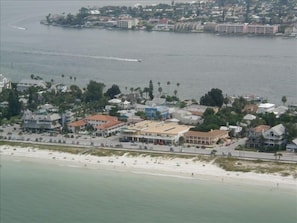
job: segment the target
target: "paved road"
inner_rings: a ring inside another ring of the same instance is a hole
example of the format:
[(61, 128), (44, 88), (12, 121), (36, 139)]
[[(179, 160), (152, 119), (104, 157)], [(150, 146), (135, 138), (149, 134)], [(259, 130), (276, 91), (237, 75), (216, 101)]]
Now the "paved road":
[[(86, 135), (69, 134), (69, 138), (62, 135), (53, 135), (49, 133), (37, 134), (33, 134), (25, 133), (20, 134), (21, 131), (18, 125), (13, 126), (5, 126), (0, 128), (0, 136), (6, 140), (15, 141), (22, 141), (34, 143), (40, 143), (75, 146), (96, 147), (117, 148), (133, 150), (139, 151), (142, 150), (152, 151), (180, 153), (185, 154), (210, 155), (212, 150), (217, 150), (216, 155), (223, 156), (229, 156), (241, 158), (261, 159), (268, 160), (274, 160), (280, 157), (275, 157), (273, 153), (266, 153), (243, 151), (236, 150), (234, 149), (240, 145), (245, 145), (246, 138), (235, 140), (228, 146), (217, 146), (213, 148), (202, 148), (190, 147), (176, 146), (158, 145), (139, 143), (132, 143), (128, 142), (124, 143), (119, 141), (119, 136), (115, 136), (107, 138), (99, 137), (94, 137)], [(295, 162), (297, 163), (297, 154), (290, 153), (283, 151), (280, 160), (284, 161)]]

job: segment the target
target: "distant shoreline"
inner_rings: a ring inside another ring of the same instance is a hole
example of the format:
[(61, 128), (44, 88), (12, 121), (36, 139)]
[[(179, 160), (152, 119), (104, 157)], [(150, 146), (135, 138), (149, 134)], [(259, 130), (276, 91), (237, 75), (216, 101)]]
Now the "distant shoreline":
[(179, 31), (157, 30), (153, 30), (135, 29), (136, 30), (129, 29), (125, 29), (113, 27), (95, 26), (85, 26), (71, 25), (63, 24), (65, 25), (53, 23), (47, 23), (44, 19), (39, 22), (44, 25), (58, 27), (68, 29), (97, 29), (101, 30), (122, 31), (135, 31), (156, 32), (166, 32), (180, 34), (207, 34), (219, 36), (234, 37), (253, 37), (274, 38), (280, 38), (278, 37), (289, 39), (297, 39), (297, 36), (292, 36), (279, 33), (277, 34), (261, 34), (241, 33), (229, 33), (217, 32), (197, 31)]

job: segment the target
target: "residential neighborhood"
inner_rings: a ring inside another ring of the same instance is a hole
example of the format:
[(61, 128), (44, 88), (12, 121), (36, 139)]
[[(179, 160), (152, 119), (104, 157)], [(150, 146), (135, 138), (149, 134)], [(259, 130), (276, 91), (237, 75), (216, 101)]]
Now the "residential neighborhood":
[[(200, 98), (200, 103), (193, 99), (181, 101), (177, 96), (155, 91), (151, 80), (148, 87), (143, 90), (149, 94), (144, 94), (140, 88), (123, 94), (116, 84), (104, 93), (104, 84), (91, 81), (87, 87), (82, 89), (75, 85), (69, 86), (58, 83), (52, 83), (33, 79), (26, 82), (23, 80), (18, 83), (4, 84), (9, 82), (9, 78), (1, 74), (3, 90), (0, 95), (1, 133), (1, 140), (12, 140), (31, 141), (49, 143), (68, 143), (67, 138), (72, 138), (70, 144), (80, 144), (79, 136), (90, 140), (85, 145), (91, 146), (125, 147), (125, 143), (139, 146), (135, 148), (151, 149), (157, 146), (169, 151), (176, 151), (175, 147), (188, 148), (192, 151), (196, 149), (215, 149), (226, 148), (239, 140), (242, 142), (237, 149), (262, 152), (278, 152), (285, 151), (292, 154), (297, 152), (296, 140), (297, 136), (297, 111), (294, 105), (286, 106), (286, 97), (282, 98), (282, 105), (272, 104), (259, 97), (243, 97), (223, 96), (221, 89), (212, 89)], [(6, 126), (18, 124), (13, 131), (6, 132)], [(62, 85), (66, 88), (52, 89), (57, 85)], [(44, 134), (46, 134), (51, 138), (43, 139)], [(58, 141), (51, 137), (61, 136)], [(31, 133), (37, 136), (34, 138), (30, 138)], [(20, 84), (29, 88), (19, 88)]]
[(171, 1), (171, 4), (161, 4), (145, 5), (137, 4), (133, 7), (129, 6), (109, 6), (99, 7), (95, 6), (86, 8), (84, 7), (79, 10), (78, 14), (74, 15), (70, 13), (54, 14), (48, 14), (45, 20), (41, 20), (41, 24), (77, 28), (95, 28), (118, 29), (160, 31), (183, 32), (197, 33), (206, 32), (221, 34), (272, 35), (279, 35), (289, 37), (296, 37), (297, 31), (296, 23), (297, 21), (297, 4), (296, 0), (263, 1), (258, 0), (254, 1), (247, 0), (243, 1), (219, 0), (206, 0), (204, 1), (199, 1), (183, 2)]

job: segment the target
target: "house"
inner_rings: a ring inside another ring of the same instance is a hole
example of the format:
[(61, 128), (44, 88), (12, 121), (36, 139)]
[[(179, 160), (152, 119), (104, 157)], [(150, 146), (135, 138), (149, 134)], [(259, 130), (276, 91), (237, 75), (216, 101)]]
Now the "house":
[(243, 121), (247, 122), (249, 125), (251, 122), (251, 121), (256, 119), (256, 116), (251, 114), (248, 114), (243, 117)]
[(259, 104), (257, 112), (259, 114), (268, 113), (266, 112), (271, 113), (275, 108), (275, 104), (267, 103), (263, 103)]
[(248, 140), (246, 142), (247, 147), (255, 148), (259, 148), (259, 147), (263, 146), (263, 133), (271, 128), (270, 126), (266, 125), (260, 125), (254, 128), (249, 129), (248, 134), (247, 133)]
[(257, 111), (258, 110), (258, 106), (255, 104), (247, 104), (249, 105), (245, 105), (242, 111), (243, 112), (250, 114), (255, 114)]
[(30, 110), (26, 110), (23, 114), (22, 119), (22, 128), (27, 131), (34, 131), (32, 132), (41, 131), (59, 131), (61, 128), (61, 116), (57, 113), (51, 113), (45, 110), (42, 109), (35, 112), (31, 112)]
[(279, 124), (269, 129), (263, 133), (264, 142), (264, 146), (269, 147), (273, 147), (282, 148), (285, 144), (286, 143), (285, 138), (285, 131), (286, 133), (285, 127), (281, 124)]
[(228, 131), (229, 132), (233, 132), (233, 136), (235, 136), (241, 132), (242, 131), (242, 127), (241, 126), (237, 126), (230, 125), (226, 126), (222, 126), (221, 125), (220, 130)]
[(297, 138), (295, 138), (291, 143), (287, 144), (286, 149), (287, 152), (292, 152), (297, 153)]
[(197, 115), (193, 115), (191, 112), (184, 110), (176, 110), (176, 111), (172, 113), (172, 117), (179, 120), (181, 123), (186, 124), (192, 125), (196, 125), (201, 122), (202, 122), (202, 117)]
[(165, 122), (145, 120), (146, 121), (139, 122), (126, 128), (122, 129), (121, 136), (122, 141), (131, 141), (147, 143), (151, 143), (165, 145), (170, 145), (179, 143), (180, 137), (182, 137), (188, 130), (194, 126), (180, 125), (175, 122)]
[(42, 80), (28, 79), (23, 79), (25, 80), (21, 80), (17, 85), (17, 91), (18, 91), (22, 92), (27, 90), (31, 87), (38, 87), (44, 89), (46, 89), (46, 82)]
[(11, 89), (11, 81), (9, 80), (1, 74), (0, 75), (0, 93), (5, 89)]
[(185, 143), (192, 145), (201, 145), (212, 146), (216, 144), (219, 140), (223, 140), (229, 138), (228, 131), (220, 130), (212, 130), (208, 132), (192, 131), (188, 131), (188, 132), (184, 134), (185, 139)]
[(281, 116), (283, 114), (284, 114), (288, 111), (288, 107), (284, 106), (278, 106), (278, 107), (272, 110), (272, 114), (273, 112), (277, 118)]
[(92, 115), (85, 118), (68, 124), (68, 128), (73, 132), (76, 132), (85, 131), (85, 130), (87, 126), (91, 126), (94, 130), (94, 134), (98, 136), (102, 136), (107, 137), (117, 133), (120, 132), (121, 128), (125, 127), (127, 123), (119, 121), (118, 122), (118, 118), (113, 116), (97, 114), (98, 115)]

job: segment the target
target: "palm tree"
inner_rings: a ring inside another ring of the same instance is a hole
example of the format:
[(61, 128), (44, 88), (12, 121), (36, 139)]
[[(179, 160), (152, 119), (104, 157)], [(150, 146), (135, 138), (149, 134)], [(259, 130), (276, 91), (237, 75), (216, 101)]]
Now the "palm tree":
[(76, 79), (78, 78), (74, 77), (74, 81), (76, 81)]
[(135, 92), (134, 91), (134, 88), (132, 86), (130, 89), (131, 93)]
[(170, 86), (171, 82), (169, 81), (167, 81), (168, 91), (168, 96), (170, 91)]
[(283, 102), (284, 106), (285, 104), (287, 101), (287, 100), (286, 96), (282, 96), (282, 97), (281, 101)]
[(162, 87), (160, 87), (158, 88), (159, 96), (160, 97), (161, 97), (162, 89)]
[(66, 76), (63, 74), (61, 74), (61, 77), (64, 78)]
[(32, 74), (30, 75), (31, 79), (34, 79), (35, 78), (34, 74)]
[(177, 96), (178, 91), (175, 89), (174, 91), (174, 95)]
[(71, 81), (73, 77), (72, 76), (68, 77), (70, 78)]
[(148, 87), (144, 87), (143, 92), (144, 94), (145, 92), (146, 98), (148, 97), (149, 89)]

